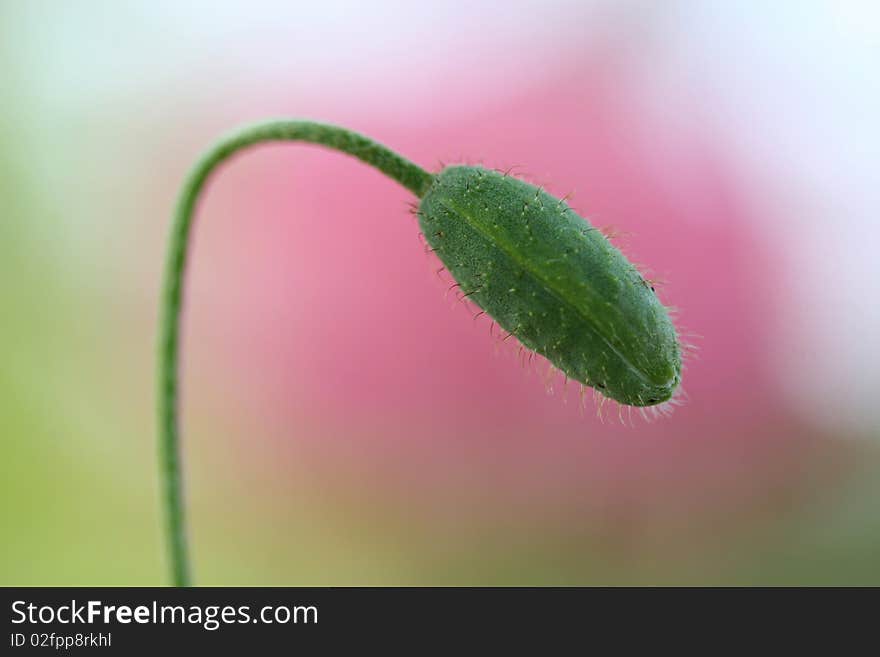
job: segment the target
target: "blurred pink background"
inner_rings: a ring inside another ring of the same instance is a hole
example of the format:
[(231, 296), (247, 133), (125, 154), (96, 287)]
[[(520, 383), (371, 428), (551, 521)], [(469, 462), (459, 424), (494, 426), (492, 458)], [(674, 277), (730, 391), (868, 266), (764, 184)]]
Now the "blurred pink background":
[[(591, 396), (580, 413), (576, 388), (547, 392), (540, 373), (522, 366), (515, 347), (499, 343), (436, 276), (407, 205), (410, 193), (353, 160), (309, 146), (273, 145), (242, 155), (218, 172), (199, 210), (188, 283), (185, 333), (184, 436), (197, 577), (201, 583), (306, 584), (877, 583), (880, 526), (875, 518), (878, 414), (870, 394), (878, 382), (875, 266), (878, 130), (866, 116), (880, 104), (880, 88), (862, 64), (880, 49), (877, 34), (863, 25), (880, 17), (873, 5), (662, 3), (379, 3), (368, 10), (352, 2), (307, 5), (84, 3), (80, 7), (14, 2), (3, 14), (13, 45), (2, 64), (18, 89), (6, 129), (17, 141), (11, 167), (34, 181), (36, 228), (19, 211), (27, 261), (50, 263), (47, 295), (71, 300), (62, 319), (22, 310), (56, 347), (45, 381), (8, 383), (24, 401), (8, 402), (9, 416), (49, 400), (57, 431), (71, 435), (62, 448), (18, 430), (10, 438), (20, 470), (33, 469), (46, 492), (34, 515), (89, 518), (74, 561), (32, 551), (41, 536), (9, 508), (6, 523), (18, 542), (8, 552), (4, 583), (157, 583), (165, 578), (154, 469), (153, 383), (156, 306), (170, 212), (185, 171), (215, 137), (240, 123), (270, 116), (299, 116), (341, 124), (375, 138), (431, 170), (460, 160), (514, 171), (562, 196), (596, 225), (612, 227), (624, 252), (650, 272), (696, 351), (684, 374), (688, 401), (667, 420), (620, 422), (614, 409), (600, 422)], [(90, 471), (92, 494), (66, 497), (79, 486), (68, 468)], [(59, 481), (46, 464), (58, 461), (67, 474)], [(45, 355), (43, 341), (23, 347)]]

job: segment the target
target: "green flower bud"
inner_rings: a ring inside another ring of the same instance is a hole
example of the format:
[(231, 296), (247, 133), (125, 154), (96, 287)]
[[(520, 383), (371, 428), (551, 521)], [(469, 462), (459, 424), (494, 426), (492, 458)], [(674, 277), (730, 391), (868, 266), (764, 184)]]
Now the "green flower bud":
[(682, 360), (678, 337), (667, 310), (634, 265), (597, 230), (562, 201), (523, 181), (481, 167), (451, 166), (439, 172), (420, 203), (418, 217), (426, 240), (469, 298), (526, 347), (545, 357), (566, 375), (625, 405), (644, 407), (670, 400), (680, 382)]

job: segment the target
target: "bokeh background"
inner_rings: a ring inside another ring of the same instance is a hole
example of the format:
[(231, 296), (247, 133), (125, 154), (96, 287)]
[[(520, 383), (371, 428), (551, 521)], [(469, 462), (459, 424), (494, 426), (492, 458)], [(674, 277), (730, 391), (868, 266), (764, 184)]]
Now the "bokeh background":
[(668, 420), (620, 424), (614, 410), (598, 420), (592, 400), (581, 413), (576, 392), (547, 383), (445, 289), (420, 241), (406, 191), (351, 159), (308, 146), (267, 146), (238, 157), (215, 177), (197, 217), (185, 328), (184, 443), (196, 579), (202, 584), (880, 584), (880, 370), (877, 248), (880, 243), (880, 5), (874, 2), (507, 1), (503, 2), (159, 2), (1, 0), (0, 10), (0, 584), (159, 584), (167, 582), (156, 472), (154, 370), (158, 291), (170, 214), (180, 182), (197, 155), (218, 135), (241, 123), (269, 116), (302, 116), (342, 124), (378, 139), (432, 170), (456, 160), (515, 169), (618, 235), (615, 243), (652, 273), (698, 353), (686, 370), (687, 403)]

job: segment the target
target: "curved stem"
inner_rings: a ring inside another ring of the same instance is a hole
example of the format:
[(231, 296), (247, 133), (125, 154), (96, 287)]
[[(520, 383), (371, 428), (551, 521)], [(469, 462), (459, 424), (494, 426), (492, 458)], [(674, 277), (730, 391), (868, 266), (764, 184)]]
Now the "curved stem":
[(191, 582), (185, 514), (183, 500), (178, 417), (178, 373), (180, 317), (182, 306), (182, 287), (186, 264), (190, 231), (194, 212), (201, 192), (213, 171), (234, 154), (250, 146), (264, 142), (299, 141), (325, 146), (349, 154), (378, 169), (420, 197), (429, 189), (433, 177), (418, 166), (370, 139), (341, 127), (300, 120), (271, 120), (245, 127), (221, 139), (203, 155), (191, 171), (180, 194), (170, 235), (161, 302), (158, 382), (159, 446), (159, 464), (173, 582), (177, 586), (189, 586)]

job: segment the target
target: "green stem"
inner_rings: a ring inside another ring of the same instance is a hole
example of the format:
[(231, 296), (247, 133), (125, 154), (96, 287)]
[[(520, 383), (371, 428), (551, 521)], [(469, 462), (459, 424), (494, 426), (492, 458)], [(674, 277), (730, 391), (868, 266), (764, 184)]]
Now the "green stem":
[(341, 127), (299, 120), (271, 120), (245, 127), (219, 140), (197, 163), (191, 171), (180, 194), (170, 235), (161, 305), (158, 375), (159, 463), (163, 502), (165, 509), (173, 583), (177, 586), (189, 586), (191, 582), (185, 514), (183, 499), (178, 418), (179, 338), (184, 278), (192, 219), (200, 194), (213, 171), (226, 160), (239, 151), (263, 142), (300, 141), (329, 147), (355, 157), (383, 172), (420, 197), (428, 190), (434, 177), (418, 166), (370, 139)]

